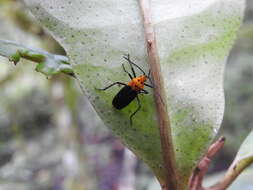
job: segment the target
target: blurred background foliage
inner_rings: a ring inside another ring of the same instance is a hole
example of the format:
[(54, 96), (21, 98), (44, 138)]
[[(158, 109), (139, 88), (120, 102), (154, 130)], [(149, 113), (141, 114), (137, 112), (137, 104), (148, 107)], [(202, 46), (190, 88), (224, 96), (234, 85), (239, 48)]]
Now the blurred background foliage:
[[(122, 145), (118, 139), (113, 137), (97, 116), (87, 100), (81, 93), (80, 89), (73, 78), (60, 74), (51, 78), (47, 78), (43, 75), (34, 71), (35, 63), (22, 60), (16, 67), (6, 59), (0, 56), (0, 190), (7, 190), (102, 190), (137, 190), (160, 189), (158, 185), (147, 167)], [(219, 135), (224, 135), (227, 139), (225, 147), (217, 157), (209, 171), (211, 175), (224, 170), (229, 166), (243, 140), (253, 128), (253, 84), (253, 0), (248, 0), (245, 18), (236, 42), (228, 60), (225, 76), (225, 85), (226, 107), (224, 120)], [(55, 54), (65, 54), (64, 50), (59, 45), (47, 32), (43, 30), (25, 8), (21, 1), (16, 0), (0, 0), (0, 38), (19, 42), (32, 47), (40, 48)], [(253, 181), (245, 179), (248, 187), (253, 188)]]

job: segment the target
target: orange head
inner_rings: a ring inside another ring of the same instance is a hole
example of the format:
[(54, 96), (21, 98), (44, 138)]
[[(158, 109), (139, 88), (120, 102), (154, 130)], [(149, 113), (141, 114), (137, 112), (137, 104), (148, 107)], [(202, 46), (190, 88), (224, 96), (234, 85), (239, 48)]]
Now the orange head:
[(134, 78), (128, 83), (128, 86), (131, 86), (132, 90), (137, 91), (137, 92), (143, 89), (144, 87), (144, 82), (147, 80), (147, 76), (145, 75), (141, 75), (141, 76)]

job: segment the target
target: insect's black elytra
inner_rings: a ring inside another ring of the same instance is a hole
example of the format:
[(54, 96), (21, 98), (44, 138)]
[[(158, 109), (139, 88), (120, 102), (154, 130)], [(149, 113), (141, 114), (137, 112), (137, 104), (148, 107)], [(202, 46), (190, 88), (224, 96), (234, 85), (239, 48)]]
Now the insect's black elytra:
[(132, 90), (132, 88), (131, 87), (127, 85), (128, 86), (124, 86), (115, 96), (112, 102), (112, 105), (117, 109), (121, 109), (125, 107), (131, 102), (135, 99), (138, 94), (137, 91)]

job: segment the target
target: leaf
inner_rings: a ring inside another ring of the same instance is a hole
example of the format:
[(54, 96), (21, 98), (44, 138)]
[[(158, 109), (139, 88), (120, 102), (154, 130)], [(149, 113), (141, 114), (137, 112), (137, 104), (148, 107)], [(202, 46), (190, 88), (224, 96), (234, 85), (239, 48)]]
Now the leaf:
[(251, 164), (253, 163), (253, 131), (251, 131), (251, 132), (244, 141), (240, 147), (238, 152), (234, 160), (231, 168), (234, 168), (229, 171), (232, 172), (228, 175), (233, 175), (236, 173), (240, 173), (247, 167)]
[[(152, 11), (155, 27), (160, 61), (164, 78), (169, 112), (171, 120), (173, 137), (179, 171), (182, 183), (186, 184), (192, 169), (203, 154), (219, 128), (222, 120), (224, 109), (224, 98), (222, 81), (225, 62), (242, 19), (244, 4), (244, 0), (196, 0), (190, 1), (186, 0), (170, 1), (157, 0), (152, 2)], [(133, 127), (129, 123), (129, 117), (136, 109), (137, 105), (136, 100), (122, 110), (117, 110), (112, 107), (111, 101), (120, 88), (116, 86), (103, 92), (95, 90), (95, 88), (102, 88), (116, 81), (129, 82), (129, 77), (122, 71), (121, 63), (127, 64), (121, 57), (129, 52), (133, 61), (147, 72), (148, 68), (142, 22), (137, 0), (87, 0), (83, 1), (79, 0), (66, 1), (56, 0), (25, 0), (26, 4), (37, 18), (64, 47), (73, 64), (79, 82), (83, 90), (106, 125), (112, 130), (114, 134), (121, 137), (122, 142), (147, 163), (160, 181), (164, 181), (164, 171), (162, 161), (159, 135), (156, 118), (152, 90), (149, 90), (150, 95), (140, 96), (142, 106), (141, 110), (137, 113), (133, 120)]]

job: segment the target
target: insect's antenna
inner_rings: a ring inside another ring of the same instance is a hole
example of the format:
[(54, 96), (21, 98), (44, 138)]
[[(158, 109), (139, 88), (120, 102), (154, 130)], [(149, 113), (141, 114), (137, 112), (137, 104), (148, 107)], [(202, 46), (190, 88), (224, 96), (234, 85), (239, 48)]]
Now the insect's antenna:
[(149, 70), (148, 75), (149, 80), (150, 78), (151, 70)]
[(131, 61), (130, 59), (130, 55), (128, 54), (127, 54), (124, 56), (122, 57), (127, 60), (129, 63), (130, 64), (134, 65), (136, 67), (145, 75), (146, 75), (144, 71), (136, 64)]
[(149, 68), (148, 76), (147, 77), (149, 80), (152, 86), (154, 86), (153, 82), (151, 78), (151, 70)]

